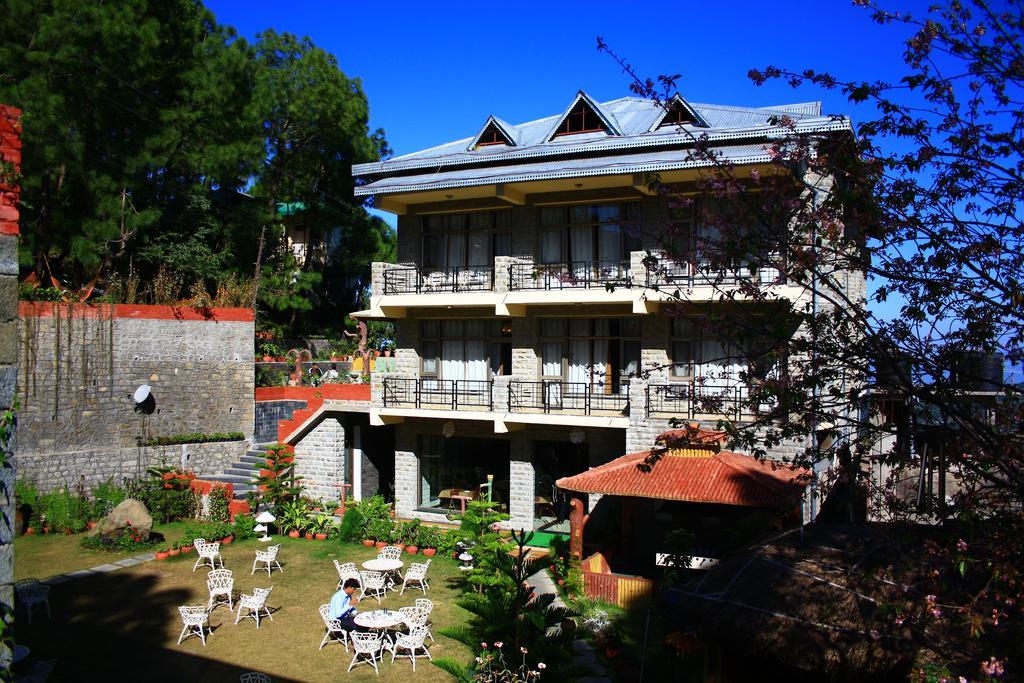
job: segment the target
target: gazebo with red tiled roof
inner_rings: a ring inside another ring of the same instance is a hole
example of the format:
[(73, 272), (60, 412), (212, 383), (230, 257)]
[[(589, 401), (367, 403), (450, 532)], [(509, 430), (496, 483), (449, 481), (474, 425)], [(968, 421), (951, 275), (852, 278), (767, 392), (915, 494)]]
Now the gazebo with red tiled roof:
[[(799, 503), (808, 478), (808, 471), (777, 463), (765, 462), (748, 455), (720, 449), (725, 437), (724, 433), (689, 427), (664, 433), (657, 438), (658, 447), (652, 450), (625, 455), (582, 473), (557, 480), (556, 485), (564, 490), (582, 493), (694, 503), (704, 503), (784, 510), (793, 508)], [(586, 520), (581, 499), (573, 499), (570, 519), (572, 552), (579, 558), (582, 554), (582, 531)]]

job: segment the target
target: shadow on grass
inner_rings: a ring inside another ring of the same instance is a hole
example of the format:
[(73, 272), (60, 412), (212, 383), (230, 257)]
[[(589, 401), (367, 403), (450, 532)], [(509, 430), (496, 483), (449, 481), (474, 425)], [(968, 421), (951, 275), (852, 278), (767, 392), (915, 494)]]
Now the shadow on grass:
[[(182, 628), (177, 606), (197, 603), (196, 598), (186, 589), (160, 589), (158, 576), (120, 571), (85, 578), (53, 586), (51, 590), (52, 622), (46, 619), (45, 614), (37, 613), (30, 625), (20, 614), (16, 627), (16, 641), (30, 647), (32, 660), (57, 660), (57, 665), (51, 681), (77, 680), (218, 681), (237, 681), (242, 673), (250, 670), (191, 653), (166, 647), (169, 632), (179, 633)], [(218, 629), (233, 624), (233, 614), (224, 606), (215, 609), (210, 618), (214, 639)], [(274, 681), (287, 680), (275, 675)], [(182, 644), (183, 648), (197, 637)]]

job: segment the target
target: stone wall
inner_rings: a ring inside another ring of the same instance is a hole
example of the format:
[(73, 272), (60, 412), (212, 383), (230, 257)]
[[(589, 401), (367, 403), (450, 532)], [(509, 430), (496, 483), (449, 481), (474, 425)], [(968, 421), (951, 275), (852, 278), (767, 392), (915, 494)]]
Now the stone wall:
[(322, 501), (338, 500), (340, 493), (339, 484), (346, 481), (347, 462), (346, 453), (346, 439), (344, 426), (336, 417), (325, 417), (321, 422), (301, 439), (295, 446), (295, 474), (303, 479), (304, 494)]
[[(17, 300), (19, 213), (18, 209), (20, 189), (17, 183), (17, 175), (20, 171), (21, 151), (21, 110), (0, 104), (0, 411), (7, 411), (14, 403), (18, 356), (17, 317), (18, 313)], [(0, 443), (0, 455), (5, 461), (0, 468), (0, 515), (5, 520), (0, 526), (0, 602), (5, 610), (13, 610), (13, 597), (11, 587), (14, 577), (13, 545), (15, 470), (12, 462), (7, 462), (7, 457), (15, 447), (12, 442)]]
[[(159, 306), (62, 304), (21, 302), (19, 332), (21, 351), (19, 379), (22, 408), (18, 431), (19, 476), (43, 482), (61, 483), (84, 474), (91, 479), (105, 472), (116, 476), (125, 471), (125, 462), (135, 462), (139, 443), (156, 437), (192, 433), (239, 432), (252, 439), (255, 413), (252, 350), (254, 327), (251, 309), (197, 309)], [(150, 414), (136, 412), (132, 396), (138, 385), (151, 385), (154, 404)], [(197, 459), (192, 468), (210, 475), (219, 457)], [(147, 463), (159, 459), (159, 454), (146, 454)]]
[(294, 400), (281, 400), (279, 401), (257, 401), (255, 405), (255, 426), (253, 438), (255, 443), (267, 443), (276, 442), (278, 437), (278, 424), (280, 420), (287, 420), (291, 418), (295, 411), (306, 407), (306, 401)]

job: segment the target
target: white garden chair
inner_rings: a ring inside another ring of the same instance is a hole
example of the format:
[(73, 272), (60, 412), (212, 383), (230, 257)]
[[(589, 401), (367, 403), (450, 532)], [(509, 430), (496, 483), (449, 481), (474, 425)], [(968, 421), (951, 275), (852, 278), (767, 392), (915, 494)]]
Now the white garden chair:
[(272, 566), (283, 572), (283, 569), (277, 560), (277, 555), (282, 545), (278, 544), (267, 547), (266, 551), (255, 550), (256, 556), (253, 565), (251, 575), (255, 573), (258, 563), (264, 563), (269, 577), (272, 571)]
[(204, 605), (196, 606), (180, 606), (178, 607), (181, 618), (183, 622), (183, 628), (178, 640), (178, 645), (186, 638), (191, 635), (198, 635), (205, 648), (206, 628), (208, 624), (209, 613), (208, 608)]
[(194, 544), (198, 557), (193, 568), (193, 572), (201, 565), (205, 565), (208, 560), (211, 569), (216, 569), (216, 561), (219, 560), (221, 568), (224, 568), (223, 559), (219, 552), (220, 548), (220, 542), (208, 542), (202, 538), (195, 538)]
[(426, 576), (429, 565), (429, 560), (428, 563), (411, 563), (405, 575), (400, 595), (404, 594), (404, 590), (411, 584), (415, 585), (425, 594), (429, 587)]
[(400, 560), (403, 550), (403, 549), (397, 546), (387, 546), (382, 548), (376, 559), (396, 560)]
[[(254, 588), (252, 595), (243, 594), (240, 596), (239, 605), (235, 621), (236, 626), (242, 618), (253, 618), (254, 618), (259, 629), (261, 617), (263, 612), (273, 621), (272, 615), (266, 605), (266, 601), (273, 587), (265, 589), (259, 588)], [(247, 610), (247, 613), (243, 617), (242, 610)]]
[(261, 672), (246, 672), (240, 675), (240, 683), (272, 683), (270, 676)]
[(351, 671), (354, 666), (360, 661), (367, 661), (372, 665), (376, 673), (379, 675), (377, 664), (378, 657), (382, 659), (383, 637), (381, 633), (378, 633), (353, 631), (350, 635), (355, 653), (347, 671)]
[(430, 617), (433, 607), (433, 601), (427, 598), (417, 598), (414, 603), (416, 607), (423, 611), (427, 616), (427, 620), (425, 624), (428, 630), (426, 635), (430, 638), (431, 642), (435, 642), (430, 629)]
[(414, 606), (401, 607), (399, 611), (402, 615), (403, 624), (410, 633), (417, 627), (425, 625), (428, 618), (428, 614), (419, 608)]
[(421, 650), (427, 658), (433, 660), (424, 642), (428, 632), (426, 626), (420, 626), (415, 628), (408, 634), (397, 634), (392, 652), (392, 665), (394, 661), (399, 650), (403, 650), (408, 651), (412, 666), (414, 672), (416, 669), (416, 658), (424, 655), (418, 655), (416, 651)]
[(386, 584), (386, 575), (381, 572), (373, 571), (360, 571), (360, 599), (364, 598), (368, 593), (375, 597), (380, 604), (387, 591)]
[(331, 619), (329, 615), (330, 608), (329, 604), (319, 606), (319, 611), (326, 628), (326, 632), (321, 642), (319, 649), (322, 650), (323, 647), (330, 642), (338, 642), (342, 643), (347, 651), (349, 650), (348, 643), (349, 637), (348, 633), (342, 626), (340, 621), (336, 619)]
[(29, 624), (31, 624), (33, 611), (37, 605), (45, 605), (47, 616), (52, 622), (52, 617), (49, 600), (50, 586), (35, 579), (21, 579), (14, 583), (15, 596), (17, 604), (23, 606), (26, 610)]
[(229, 611), (234, 611), (233, 602), (233, 571), (221, 568), (211, 571), (208, 576), (207, 581), (209, 596), (208, 609), (212, 611), (216, 605), (226, 603), (229, 607)]
[(338, 589), (342, 588), (345, 581), (350, 578), (358, 580), (360, 579), (359, 571), (354, 562), (341, 563), (337, 560), (334, 560), (334, 564), (339, 578)]

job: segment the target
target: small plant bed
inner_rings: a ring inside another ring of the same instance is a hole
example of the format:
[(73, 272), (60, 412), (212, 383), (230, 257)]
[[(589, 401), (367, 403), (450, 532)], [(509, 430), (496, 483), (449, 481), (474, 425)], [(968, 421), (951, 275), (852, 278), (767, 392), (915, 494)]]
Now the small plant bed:
[(98, 535), (86, 536), (81, 539), (80, 544), (84, 548), (109, 552), (121, 552), (132, 554), (146, 551), (165, 542), (163, 535), (158, 532), (152, 532), (144, 537), (144, 533), (129, 523), (118, 536), (104, 536)]
[(183, 434), (168, 436), (159, 436), (144, 442), (143, 446), (157, 446), (220, 442), (239, 441), (244, 440), (245, 436), (242, 432), (227, 432), (225, 433), (199, 433)]

